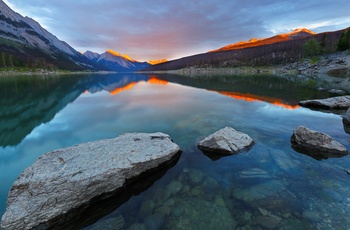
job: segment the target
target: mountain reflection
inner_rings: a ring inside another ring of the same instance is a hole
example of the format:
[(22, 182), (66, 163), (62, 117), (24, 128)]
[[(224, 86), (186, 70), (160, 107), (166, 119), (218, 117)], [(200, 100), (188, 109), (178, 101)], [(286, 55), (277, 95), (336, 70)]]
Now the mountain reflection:
[(325, 91), (319, 91), (300, 82), (291, 79), (270, 75), (218, 75), (188, 76), (171, 74), (165, 75), (158, 74), (158, 78), (166, 81), (208, 90), (218, 92), (226, 96), (232, 97), (236, 99), (250, 101), (254, 100), (257, 101), (264, 101), (275, 105), (284, 107), (288, 109), (296, 109), (299, 101), (312, 98), (325, 98), (329, 96), (329, 93)]
[(219, 91), (215, 91), (225, 96), (228, 96), (233, 98), (237, 100), (244, 100), (248, 102), (257, 102), (255, 101), (264, 102), (262, 101), (267, 102), (271, 104), (291, 110), (296, 109), (300, 107), (299, 105), (290, 105), (286, 104), (281, 100), (283, 99), (276, 98), (272, 98), (264, 96), (255, 95), (251, 94), (244, 94), (235, 92)]
[(103, 91), (109, 92), (112, 95), (116, 95), (126, 90), (130, 90), (136, 85), (141, 82), (146, 82), (149, 84), (166, 85), (170, 82), (182, 85), (214, 91), (226, 96), (239, 100), (252, 101), (263, 101), (289, 109), (293, 109), (298, 108), (297, 103), (301, 100), (307, 98), (320, 98), (325, 97), (324, 92), (320, 92), (287, 80), (283, 78), (278, 78), (270, 76), (216, 76), (190, 77), (175, 75), (163, 75), (119, 74), (109, 74), (105, 75), (82, 75), (48, 76), (0, 77), (0, 146), (4, 147), (18, 145), (33, 129), (42, 124), (51, 121), (55, 115), (70, 103), (75, 101), (80, 95), (88, 93), (92, 94)]
[(93, 93), (104, 91), (109, 91), (112, 95), (133, 86), (138, 82), (143, 81), (147, 82), (149, 78), (144, 75), (86, 75), (82, 76), (72, 75), (66, 76), (20, 76), (4, 77), (0, 78), (0, 147), (17, 146), (26, 136), (32, 132), (34, 128), (53, 119), (55, 115), (69, 104), (77, 99), (80, 95), (88, 92)]

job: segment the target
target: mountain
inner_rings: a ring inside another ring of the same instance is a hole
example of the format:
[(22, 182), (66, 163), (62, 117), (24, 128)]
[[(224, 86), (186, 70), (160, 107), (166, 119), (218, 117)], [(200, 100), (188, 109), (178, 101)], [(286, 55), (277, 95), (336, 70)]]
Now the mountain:
[(298, 29), (289, 33), (277, 35), (270, 38), (262, 39), (252, 39), (247, 42), (241, 42), (223, 47), (217, 50), (186, 57), (151, 66), (143, 70), (146, 71), (161, 71), (176, 70), (193, 67), (198, 68), (216, 67), (220, 68), (252, 66), (269, 66), (289, 63), (297, 61), (304, 57), (304, 52), (303, 45), (309, 40), (314, 39), (319, 42), (323, 52), (335, 52), (339, 39), (346, 29), (337, 31), (316, 34), (309, 30), (305, 29)]
[(288, 33), (282, 34), (277, 35), (269, 38), (265, 38), (261, 39), (253, 38), (248, 41), (242, 41), (222, 47), (216, 50), (210, 51), (208, 52), (215, 52), (233, 50), (246, 48), (259, 46), (277, 43), (278, 42), (282, 42), (290, 40), (298, 39), (308, 37), (310, 37), (316, 34), (312, 31), (305, 28), (298, 28)]
[(84, 56), (94, 62), (101, 68), (105, 70), (123, 72), (132, 72), (140, 70), (146, 68), (150, 66), (150, 64), (146, 62), (139, 62), (131, 58), (127, 55), (122, 55), (115, 51), (111, 50), (107, 50), (105, 53), (101, 54), (96, 53), (89, 51), (84, 52)]
[(91, 69), (95, 71), (96, 67), (95, 64), (87, 58), (78, 52), (66, 43), (60, 40), (55, 36), (40, 26), (40, 24), (34, 20), (28, 17), (24, 17), (15, 12), (2, 1), (0, 1), (0, 52), (1, 54), (0, 67), (12, 67), (16, 66), (20, 67), (41, 68), (55, 68), (75, 70)]
[(153, 65), (164, 63), (169, 61), (166, 59), (161, 59), (159, 60), (154, 60), (146, 61), (150, 64)]

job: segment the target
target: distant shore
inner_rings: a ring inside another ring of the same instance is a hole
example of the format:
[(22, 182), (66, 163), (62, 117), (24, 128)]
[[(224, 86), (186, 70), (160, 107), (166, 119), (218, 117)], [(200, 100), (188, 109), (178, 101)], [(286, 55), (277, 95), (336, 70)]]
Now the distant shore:
[(190, 67), (177, 70), (161, 71), (154, 71), (151, 73), (157, 73), (161, 74), (168, 73), (172, 74), (189, 75), (206, 75), (235, 74), (239, 75), (246, 74), (262, 74), (285, 75), (293, 75), (291, 76), (303, 75), (312, 76), (322, 74), (326, 74), (332, 76), (350, 76), (350, 54), (348, 50), (343, 52), (338, 52), (334, 53), (326, 54), (312, 58), (304, 59), (300, 61), (286, 64), (282, 65), (270, 66), (254, 66), (232, 67), (219, 68), (215, 67)]
[(22, 69), (15, 69), (7, 68), (9, 69), (1, 70), (0, 71), (0, 77), (5, 76), (23, 76), (42, 75), (70, 75), (90, 74), (108, 74), (115, 73), (117, 72), (109, 71), (94, 71), (96, 72), (90, 71), (78, 71), (54, 70), (36, 69), (32, 70)]

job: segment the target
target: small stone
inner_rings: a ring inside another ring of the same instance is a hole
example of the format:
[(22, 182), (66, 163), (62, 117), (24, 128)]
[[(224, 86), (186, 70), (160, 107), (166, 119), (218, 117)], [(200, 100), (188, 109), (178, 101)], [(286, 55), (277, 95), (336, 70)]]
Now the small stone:
[(246, 134), (239, 132), (234, 129), (230, 127), (226, 127), (210, 135), (201, 141), (197, 145), (200, 150), (214, 160), (220, 159), (219, 158), (224, 155), (229, 155), (236, 154), (241, 151), (250, 148), (254, 143), (253, 139)]
[(162, 229), (165, 222), (165, 217), (164, 215), (159, 213), (156, 213), (150, 216), (145, 219), (145, 225), (147, 230), (160, 230)]
[(261, 226), (267, 229), (273, 229), (277, 227), (280, 222), (280, 221), (272, 217), (266, 216), (259, 216), (257, 217), (256, 218), (256, 223)]
[(189, 178), (191, 183), (195, 185), (201, 182), (202, 180), (204, 175), (203, 174), (200, 170), (195, 169), (191, 169), (189, 172)]
[(145, 201), (141, 204), (141, 206), (139, 212), (141, 217), (145, 217), (152, 213), (154, 209), (155, 205), (153, 201), (154, 200), (147, 200)]
[(261, 169), (257, 168), (254, 168), (249, 170), (243, 171), (242, 170), (239, 174), (241, 178), (271, 178), (271, 176), (269, 176), (267, 172)]
[(195, 187), (191, 190), (190, 194), (193, 196), (199, 196), (201, 193), (201, 191), (199, 187)]
[(312, 211), (307, 210), (302, 213), (303, 218), (309, 219), (311, 221), (316, 223), (320, 221), (321, 219), (317, 212), (313, 211)]
[(131, 225), (128, 230), (146, 230), (146, 228), (144, 224), (136, 223), (135, 223)]
[(172, 181), (167, 187), (167, 188), (171, 195), (175, 195), (179, 192), (180, 192), (183, 186), (180, 182), (176, 181)]
[(173, 206), (175, 204), (175, 200), (174, 199), (170, 199), (168, 200), (163, 204), (166, 206)]
[(167, 216), (171, 213), (171, 208), (170, 208), (167, 206), (163, 206), (159, 208), (156, 210), (156, 213), (159, 213), (164, 215)]

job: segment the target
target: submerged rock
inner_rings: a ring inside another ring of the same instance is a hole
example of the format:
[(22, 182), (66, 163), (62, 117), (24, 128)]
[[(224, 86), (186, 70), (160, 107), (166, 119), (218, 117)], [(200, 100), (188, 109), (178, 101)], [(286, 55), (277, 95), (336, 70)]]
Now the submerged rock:
[(302, 126), (300, 126), (295, 129), (291, 138), (292, 147), (299, 152), (310, 156), (318, 160), (325, 159), (332, 157), (341, 157), (346, 155), (350, 152), (341, 144), (335, 141), (329, 136), (323, 133), (311, 130)]
[(245, 149), (249, 149), (254, 143), (253, 139), (246, 134), (241, 132), (239, 132), (234, 129), (230, 127), (226, 127), (210, 135), (201, 141), (197, 144), (198, 148), (214, 160), (219, 158), (223, 155), (230, 155), (235, 154)]
[(224, 201), (219, 201), (220, 205), (214, 202), (207, 201), (203, 199), (195, 198), (181, 198), (176, 200), (176, 208), (174, 206), (172, 215), (168, 217), (168, 220), (163, 227), (163, 229), (168, 230), (177, 229), (175, 230), (200, 229), (235, 229), (237, 224), (231, 214), (230, 210), (225, 206), (220, 203)]
[(348, 109), (350, 106), (350, 96), (337, 96), (339, 97), (335, 97), (324, 99), (320, 99), (310, 100), (300, 101), (299, 104), (300, 106), (309, 108), (330, 109), (334, 109), (332, 110), (339, 109)]
[(38, 228), (42, 229), (53, 228), (60, 228), (69, 221), (74, 221), (76, 213), (81, 211), (81, 207), (90, 205), (90, 203), (97, 203), (101, 200), (116, 194), (129, 181), (154, 170), (168, 163), (181, 152), (179, 146), (172, 142), (168, 135), (161, 133), (133, 133), (121, 135), (117, 138), (86, 143), (67, 148), (49, 152), (39, 157), (37, 161), (23, 172), (14, 183), (8, 196), (6, 211), (2, 218), (1, 226), (3, 230), (12, 229), (27, 229)]

